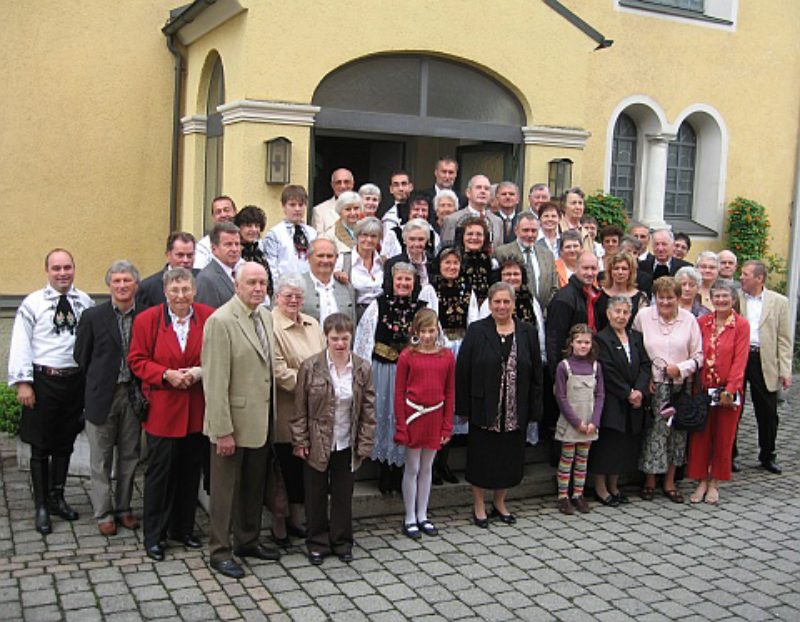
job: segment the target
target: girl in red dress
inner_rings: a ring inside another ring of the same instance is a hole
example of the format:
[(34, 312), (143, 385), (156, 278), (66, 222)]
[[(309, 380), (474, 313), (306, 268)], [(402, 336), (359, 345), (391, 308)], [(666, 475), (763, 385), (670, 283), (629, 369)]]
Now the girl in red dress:
[(405, 470), (402, 483), (405, 512), (403, 533), (413, 539), (421, 538), (421, 532), (434, 537), (439, 532), (426, 515), (431, 487), (433, 461), (437, 451), (450, 440), (453, 425), (455, 360), (452, 352), (439, 345), (440, 332), (437, 314), (428, 308), (417, 311), (412, 324), (411, 346), (403, 350), (398, 360), (395, 393), (396, 443), (405, 446)]

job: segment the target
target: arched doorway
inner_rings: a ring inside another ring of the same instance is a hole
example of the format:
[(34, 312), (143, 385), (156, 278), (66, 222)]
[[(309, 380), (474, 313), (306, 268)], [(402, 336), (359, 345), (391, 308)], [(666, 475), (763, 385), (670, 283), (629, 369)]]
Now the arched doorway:
[[(454, 155), (461, 165), (456, 187), (462, 190), (471, 175), (480, 172), (487, 174), (494, 181), (509, 179), (521, 182), (522, 162), (522, 126), (526, 125), (524, 111), (516, 97), (495, 79), (467, 65), (431, 56), (407, 54), (374, 56), (349, 63), (328, 74), (317, 87), (312, 102), (321, 108), (315, 120), (313, 177), (314, 201), (330, 196), (329, 178), (333, 169), (344, 166), (353, 170), (358, 185), (371, 180), (385, 190), (392, 170), (409, 170), (417, 188), (429, 187), (433, 181), (432, 173), (437, 159), (443, 155)], [(391, 204), (391, 198), (384, 195), (384, 202)]]

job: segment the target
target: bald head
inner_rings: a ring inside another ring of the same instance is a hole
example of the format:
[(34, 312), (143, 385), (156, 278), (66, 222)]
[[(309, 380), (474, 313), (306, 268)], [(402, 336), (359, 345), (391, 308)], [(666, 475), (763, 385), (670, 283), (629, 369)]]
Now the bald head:
[(340, 168), (333, 171), (331, 178), (331, 186), (335, 197), (338, 197), (342, 193), (346, 191), (352, 191), (354, 184), (354, 178), (352, 172), (345, 168)]
[(576, 261), (576, 273), (581, 282), (585, 285), (590, 285), (594, 283), (596, 279), (598, 271), (598, 261), (593, 252), (586, 250), (582, 250), (579, 254)]
[(735, 254), (728, 250), (723, 250), (718, 254), (719, 268), (719, 277), (726, 279), (734, 279), (737, 266), (737, 258)]
[(261, 265), (255, 262), (246, 262), (239, 267), (236, 271), (235, 280), (235, 293), (248, 308), (253, 309), (264, 302), (267, 290), (267, 276), (265, 268)]
[(489, 202), (491, 190), (491, 185), (489, 179), (483, 175), (475, 175), (469, 181), (466, 193), (469, 201), (469, 205), (478, 211), (482, 212), (485, 209)]

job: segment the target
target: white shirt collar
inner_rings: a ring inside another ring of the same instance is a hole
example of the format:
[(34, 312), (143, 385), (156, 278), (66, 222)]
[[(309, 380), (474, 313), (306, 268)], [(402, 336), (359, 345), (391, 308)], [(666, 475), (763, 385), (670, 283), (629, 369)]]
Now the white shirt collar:
[[(333, 376), (335, 369), (335, 364), (332, 360), (329, 352), (326, 347), (325, 353), (326, 351), (326, 360), (329, 370)], [(352, 353), (348, 359), (347, 364), (345, 368), (347, 371), (352, 371), (353, 367)]]
[(332, 289), (334, 284), (334, 280), (332, 274), (329, 283), (325, 284), (320, 281), (313, 273), (309, 272), (309, 275), (316, 289), (322, 289), (327, 290)]
[(229, 267), (217, 258), (216, 256), (212, 255), (212, 260), (216, 261), (222, 268), (231, 279), (233, 279), (233, 272), (235, 268), (239, 266), (242, 261), (241, 259), (239, 260), (234, 268)]

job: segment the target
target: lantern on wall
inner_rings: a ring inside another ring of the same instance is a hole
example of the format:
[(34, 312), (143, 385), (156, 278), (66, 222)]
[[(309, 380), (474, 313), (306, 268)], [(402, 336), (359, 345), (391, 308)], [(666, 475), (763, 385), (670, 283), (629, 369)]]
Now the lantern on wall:
[(551, 160), (549, 163), (549, 168), (548, 183), (551, 196), (556, 197), (562, 196), (566, 190), (572, 187), (572, 170), (573, 162), (566, 158)]
[(279, 137), (265, 142), (267, 154), (266, 167), (266, 184), (288, 184), (290, 180), (291, 159), (292, 145), (291, 141), (284, 137)]

